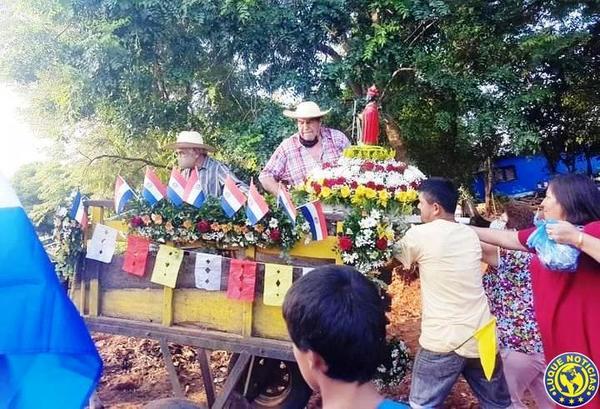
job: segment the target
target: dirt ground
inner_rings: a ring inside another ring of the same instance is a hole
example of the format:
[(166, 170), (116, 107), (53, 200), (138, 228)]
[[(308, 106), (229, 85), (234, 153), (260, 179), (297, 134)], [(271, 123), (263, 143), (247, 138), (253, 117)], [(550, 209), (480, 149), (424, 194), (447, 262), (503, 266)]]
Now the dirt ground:
[[(105, 408), (140, 408), (149, 401), (172, 396), (170, 385), (158, 342), (150, 340), (95, 333), (94, 339), (103, 359), (105, 367), (98, 391), (98, 395)], [(418, 281), (408, 284), (396, 280), (389, 290), (395, 294), (390, 315), (390, 332), (398, 335), (408, 344), (412, 356), (416, 352), (420, 330), (420, 295)], [(170, 349), (181, 384), (185, 389), (187, 399), (199, 402), (206, 402), (196, 351), (190, 347), (171, 345)], [(446, 401), (446, 408), (477, 408), (478, 406), (466, 382), (461, 378)], [(210, 364), (217, 393), (223, 385), (226, 377), (229, 358), (229, 354), (222, 351), (214, 351), (211, 357)], [(389, 397), (402, 401), (408, 401), (410, 378), (410, 372), (400, 386), (383, 391)], [(321, 407), (319, 397), (314, 396), (310, 404), (310, 409), (317, 409)]]

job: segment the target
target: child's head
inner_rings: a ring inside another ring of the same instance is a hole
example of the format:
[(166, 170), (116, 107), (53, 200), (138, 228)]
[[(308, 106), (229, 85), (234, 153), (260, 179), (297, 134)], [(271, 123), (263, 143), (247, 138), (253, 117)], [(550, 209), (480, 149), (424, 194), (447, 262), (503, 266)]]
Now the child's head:
[(386, 320), (383, 302), (375, 285), (355, 269), (349, 266), (329, 265), (317, 268), (296, 281), (287, 294), (283, 306), (283, 313), (290, 336), (294, 344), (294, 354), (304, 377), (311, 388), (317, 389), (317, 378), (323, 375), (329, 378), (346, 382), (357, 382), (361, 384), (371, 380), (381, 359), (385, 344)]

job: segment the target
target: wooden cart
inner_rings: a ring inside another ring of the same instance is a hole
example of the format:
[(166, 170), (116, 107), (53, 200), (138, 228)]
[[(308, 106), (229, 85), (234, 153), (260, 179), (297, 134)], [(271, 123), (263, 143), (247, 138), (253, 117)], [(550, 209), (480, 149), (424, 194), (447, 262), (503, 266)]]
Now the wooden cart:
[[(109, 265), (91, 260), (83, 260), (70, 291), (71, 297), (84, 318), (90, 330), (107, 333), (158, 340), (176, 397), (184, 397), (168, 348), (169, 342), (196, 347), (209, 408), (232, 407), (232, 398), (235, 394), (242, 395), (254, 408), (303, 408), (311, 393), (297, 369), (280, 307), (265, 306), (262, 302), (263, 271), (260, 267), (257, 272), (256, 297), (254, 303), (227, 299), (225, 291), (210, 292), (194, 288), (194, 258), (186, 252), (174, 290), (150, 282), (148, 271), (152, 270), (155, 254), (151, 254), (144, 278), (133, 276), (122, 271), (123, 256), (115, 256)], [(327, 240), (296, 245), (290, 252), (290, 265), (312, 267), (319, 265), (342, 262), (334, 249), (336, 238), (330, 236)], [(257, 248), (233, 249), (193, 246), (194, 251), (217, 253), (230, 258), (242, 258), (271, 263), (288, 264), (288, 260), (281, 259), (279, 249), (261, 249)], [(208, 353), (213, 350), (225, 350), (233, 353), (229, 374), (220, 395), (216, 397), (209, 368)], [(126, 226), (120, 222), (103, 221), (105, 201), (88, 201), (92, 225), (103, 223), (126, 233)], [(302, 270), (294, 268), (294, 280), (302, 274)], [(226, 281), (220, 288), (226, 288)]]

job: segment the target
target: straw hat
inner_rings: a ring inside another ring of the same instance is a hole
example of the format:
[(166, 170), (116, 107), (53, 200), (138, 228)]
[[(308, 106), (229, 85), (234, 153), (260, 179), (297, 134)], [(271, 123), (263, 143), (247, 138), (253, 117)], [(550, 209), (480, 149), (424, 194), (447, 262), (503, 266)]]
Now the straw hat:
[(215, 148), (209, 145), (205, 144), (203, 138), (201, 134), (195, 131), (182, 131), (177, 135), (176, 142), (166, 145), (166, 148), (174, 149), (181, 148), (195, 148), (204, 149), (208, 151), (215, 151)]
[(325, 110), (327, 111), (322, 111), (316, 103), (311, 101), (305, 101), (298, 104), (295, 111), (285, 110), (283, 111), (283, 115), (287, 117), (296, 119), (301, 118), (305, 119), (312, 118), (320, 118), (329, 113), (331, 109)]

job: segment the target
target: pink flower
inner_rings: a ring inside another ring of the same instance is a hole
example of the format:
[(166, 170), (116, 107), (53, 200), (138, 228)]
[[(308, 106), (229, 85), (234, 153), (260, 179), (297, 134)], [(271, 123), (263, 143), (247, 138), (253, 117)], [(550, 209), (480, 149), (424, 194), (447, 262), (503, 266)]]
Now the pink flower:
[(278, 242), (281, 238), (281, 233), (279, 229), (275, 228), (274, 228), (270, 230), (269, 234), (269, 238), (274, 242)]
[(375, 165), (373, 162), (366, 162), (361, 166), (362, 170), (371, 171), (374, 169)]
[(211, 229), (211, 225), (208, 221), (204, 220), (200, 220), (196, 225), (197, 230), (201, 233), (206, 233), (210, 231)]
[(130, 223), (132, 227), (139, 227), (143, 225), (144, 224), (143, 219), (139, 216), (133, 216), (131, 219)]
[(388, 242), (387, 239), (382, 237), (383, 238), (379, 238), (376, 242), (376, 246), (380, 251), (384, 251), (386, 250), (388, 246)]
[(340, 236), (338, 239), (338, 243), (339, 247), (342, 251), (347, 252), (351, 250), (353, 245), (352, 239), (350, 237), (346, 236)]

